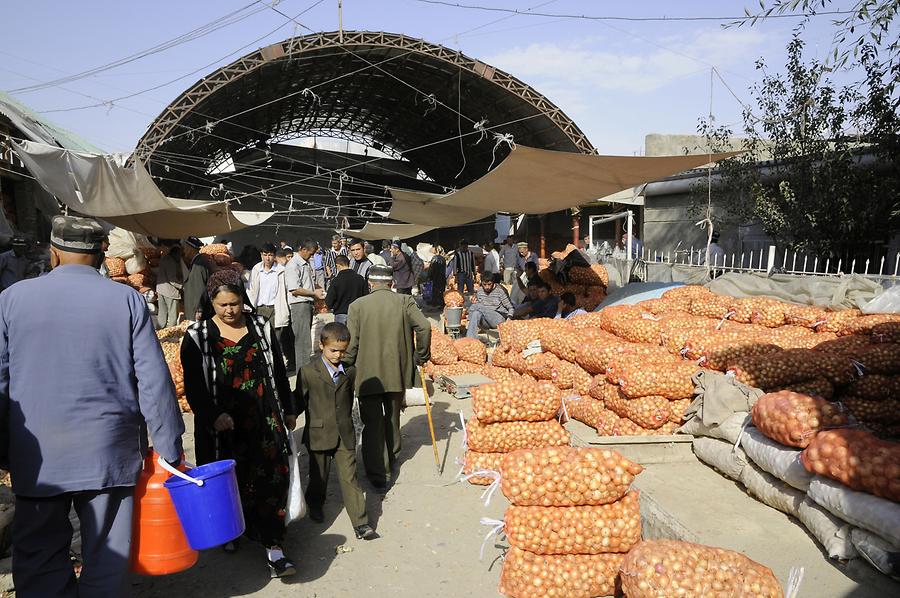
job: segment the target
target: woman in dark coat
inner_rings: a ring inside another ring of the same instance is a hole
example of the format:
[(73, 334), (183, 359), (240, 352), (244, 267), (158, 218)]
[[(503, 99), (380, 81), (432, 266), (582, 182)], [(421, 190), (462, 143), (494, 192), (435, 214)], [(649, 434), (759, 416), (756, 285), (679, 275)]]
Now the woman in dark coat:
[[(287, 433), (296, 426), (296, 411), (279, 345), (266, 321), (250, 311), (241, 276), (229, 268), (215, 273), (209, 279), (207, 310), (203, 319), (190, 326), (181, 346), (186, 398), (194, 414), (196, 455), (198, 464), (225, 459), (235, 459), (237, 478), (248, 538), (262, 543), (267, 550), (270, 571), (274, 578), (294, 574), (295, 567), (282, 551), (289, 480), (290, 447)], [(234, 542), (222, 547), (229, 553), (237, 548)]]
[(446, 273), (447, 265), (444, 249), (439, 245), (435, 245), (432, 249), (433, 256), (428, 267), (428, 271), (427, 280), (432, 283), (431, 297), (429, 301), (429, 305), (440, 308), (444, 308), (444, 295), (447, 279)]

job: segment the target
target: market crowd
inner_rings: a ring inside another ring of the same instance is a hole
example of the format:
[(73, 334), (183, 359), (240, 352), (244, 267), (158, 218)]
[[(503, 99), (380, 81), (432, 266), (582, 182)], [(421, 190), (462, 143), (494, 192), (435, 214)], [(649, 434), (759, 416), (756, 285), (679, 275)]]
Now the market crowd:
[[(284, 551), (290, 459), (298, 457), (291, 433), (302, 413), (306, 419), (301, 441), (310, 459), (305, 495), (311, 520), (322, 523), (329, 471), (335, 467), (345, 508), (358, 539), (377, 539), (357, 474), (357, 436), (352, 413), (356, 403), (360, 417), (363, 470), (374, 492), (386, 493), (396, 475), (401, 448), (400, 417), (406, 390), (414, 387), (419, 367), (429, 359), (431, 326), (421, 309), (441, 310), (448, 288), (462, 294), (469, 311), (468, 336), (474, 337), (510, 318), (569, 317), (578, 313), (572, 296), (556, 297), (538, 275), (538, 256), (523, 242), (470, 246), (464, 239), (449, 254), (437, 244), (424, 257), (399, 239), (382, 242), (380, 251), (364, 241), (334, 236), (325, 249), (312, 239), (246, 248), (238, 258), (244, 269), (218, 268), (196, 237), (166, 242), (157, 277), (158, 310), (152, 316), (144, 296), (128, 286), (112, 282), (103, 268), (108, 233), (93, 219), (57, 215), (51, 223), (50, 271), (24, 281), (23, 244), (18, 238), (0, 260), (0, 466), (10, 470), (16, 506), (13, 528), (13, 575), (18, 596), (122, 596), (131, 544), (134, 489), (148, 449), (148, 432), (154, 451), (173, 466), (182, 463), (184, 423), (155, 330), (189, 321), (181, 347), (185, 396), (192, 410), (197, 465), (233, 458), (247, 528), (244, 537), (263, 546), (272, 578), (292, 575), (298, 567)], [(77, 578), (68, 556), (73, 533), (68, 516), (73, 508), (81, 523), (83, 569)], [(221, 547), (228, 553), (241, 549), (237, 539)]]

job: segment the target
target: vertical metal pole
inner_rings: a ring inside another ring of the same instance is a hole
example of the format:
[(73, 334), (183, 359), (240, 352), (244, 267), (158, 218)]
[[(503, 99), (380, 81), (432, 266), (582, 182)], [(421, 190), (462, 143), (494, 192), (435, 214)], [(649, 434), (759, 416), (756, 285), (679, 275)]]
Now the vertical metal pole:
[(338, 0), (339, 25), (339, 43), (343, 44), (343, 32), (342, 9), (342, 0)]
[(768, 249), (768, 255), (767, 270), (766, 270), (769, 274), (773, 271), (775, 262), (776, 254), (776, 249), (775, 245), (770, 245)]
[(626, 226), (628, 240), (626, 250), (626, 257), (629, 262), (632, 258), (633, 232), (633, 221), (632, 212), (633, 211), (629, 210), (625, 213), (627, 214), (626, 219), (627, 219)]
[(595, 217), (590, 215), (589, 220), (589, 236), (588, 234), (590, 246), (593, 247), (594, 245), (593, 230)]

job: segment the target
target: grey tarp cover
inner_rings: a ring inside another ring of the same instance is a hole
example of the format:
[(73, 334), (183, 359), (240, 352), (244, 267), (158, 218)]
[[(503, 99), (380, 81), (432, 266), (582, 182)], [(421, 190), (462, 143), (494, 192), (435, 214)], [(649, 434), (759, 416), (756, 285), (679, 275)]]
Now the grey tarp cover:
[(697, 397), (684, 414), (684, 418), (687, 423), (694, 417), (698, 418), (707, 426), (719, 424), (736, 412), (748, 412), (763, 393), (760, 389), (753, 388), (737, 381), (731, 376), (707, 370), (700, 370), (693, 377)]
[(879, 284), (856, 274), (839, 277), (810, 276), (798, 277), (783, 274), (747, 273), (728, 273), (709, 282), (706, 286), (715, 293), (737, 297), (764, 296), (795, 303), (814, 305), (838, 309), (861, 307), (884, 290)]
[(164, 196), (141, 163), (137, 160), (130, 169), (119, 165), (111, 156), (76, 152), (40, 143), (26, 141), (12, 144), (25, 165), (41, 186), (71, 209), (85, 215), (99, 218), (131, 231), (158, 237), (177, 238), (190, 235), (209, 236), (238, 230), (266, 221), (271, 213), (233, 211), (224, 203), (174, 199)]
[(348, 229), (341, 229), (338, 231), (345, 235), (357, 238), (371, 241), (397, 238), (406, 239), (420, 235), (434, 230), (435, 227), (410, 224), (378, 223), (372, 223), (370, 222), (365, 224), (363, 228), (358, 230)]
[(452, 226), (474, 221), (497, 212), (543, 214), (578, 206), (645, 183), (656, 181), (681, 172), (740, 154), (736, 152), (703, 155), (651, 156), (601, 156), (539, 149), (517, 145), (497, 167), (464, 188), (442, 195), (390, 189), (395, 201), (391, 211), (391, 218), (417, 224), (437, 226)]

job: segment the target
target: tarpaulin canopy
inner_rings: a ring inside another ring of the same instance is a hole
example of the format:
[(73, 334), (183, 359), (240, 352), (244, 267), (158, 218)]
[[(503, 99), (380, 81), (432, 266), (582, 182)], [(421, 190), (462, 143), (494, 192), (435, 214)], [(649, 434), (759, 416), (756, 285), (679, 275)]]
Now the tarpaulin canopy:
[(434, 230), (435, 227), (410, 224), (374, 223), (369, 222), (365, 224), (363, 228), (358, 230), (346, 229), (342, 229), (338, 231), (345, 235), (369, 241), (398, 238), (405, 239), (417, 236)]
[(681, 172), (740, 154), (736, 152), (697, 155), (659, 156), (603, 156), (538, 149), (519, 145), (496, 168), (464, 188), (442, 195), (391, 189), (393, 200), (391, 215), (393, 219), (418, 224), (437, 226), (452, 226), (474, 221), (497, 212), (543, 214), (578, 206), (645, 183), (656, 181)]
[(169, 198), (163, 195), (141, 163), (136, 159), (132, 167), (127, 168), (119, 164), (112, 156), (77, 152), (41, 143), (23, 141), (12, 145), (27, 168), (43, 188), (71, 209), (87, 216), (99, 218), (131, 231), (157, 237), (178, 238), (190, 235), (203, 236), (222, 234), (262, 223), (270, 217), (272, 213), (232, 211), (227, 203), (198, 201)]

